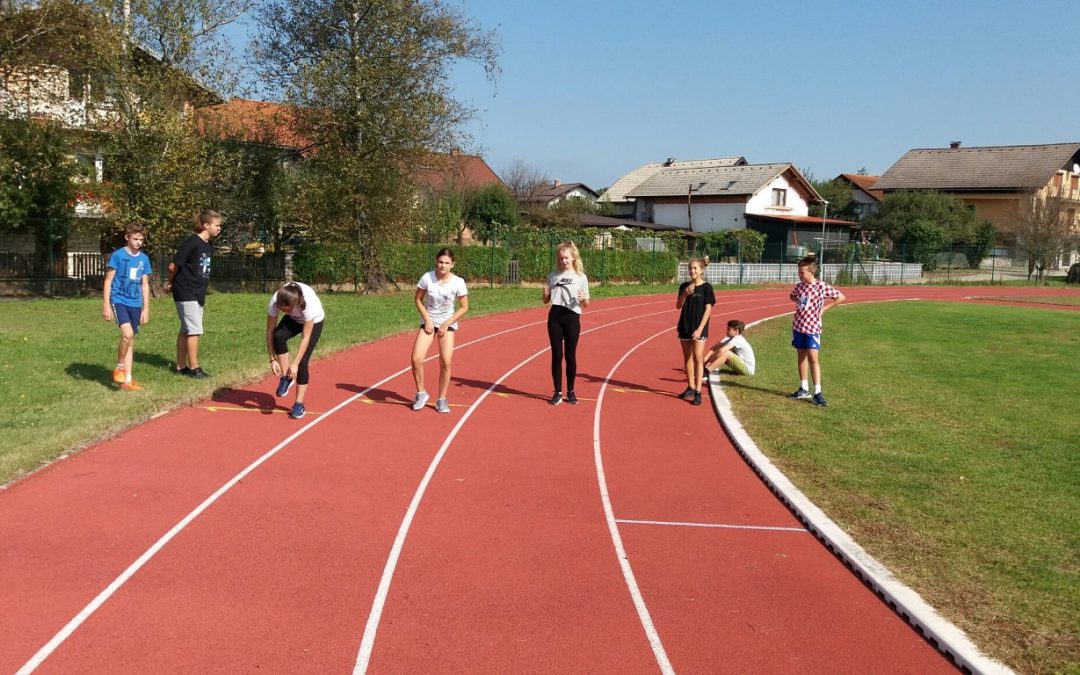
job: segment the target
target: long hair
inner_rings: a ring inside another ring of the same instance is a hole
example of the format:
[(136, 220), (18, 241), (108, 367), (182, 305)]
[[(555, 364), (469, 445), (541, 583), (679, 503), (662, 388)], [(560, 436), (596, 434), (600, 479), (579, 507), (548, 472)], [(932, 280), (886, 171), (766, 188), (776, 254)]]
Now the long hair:
[(440, 257), (445, 256), (450, 258), (453, 263), (455, 258), (454, 254), (452, 250), (448, 248), (443, 248), (438, 251), (435, 257), (436, 262)]
[(306, 302), (301, 287), (295, 282), (289, 282), (278, 290), (276, 295), (275, 306), (279, 309), (286, 307), (293, 308), (298, 308), (302, 311), (306, 309)]
[(569, 250), (572, 256), (573, 263), (572, 266), (575, 272), (580, 275), (584, 274), (582, 260), (578, 249), (575, 243), (571, 241), (560, 243), (555, 252), (557, 256), (566, 250)]

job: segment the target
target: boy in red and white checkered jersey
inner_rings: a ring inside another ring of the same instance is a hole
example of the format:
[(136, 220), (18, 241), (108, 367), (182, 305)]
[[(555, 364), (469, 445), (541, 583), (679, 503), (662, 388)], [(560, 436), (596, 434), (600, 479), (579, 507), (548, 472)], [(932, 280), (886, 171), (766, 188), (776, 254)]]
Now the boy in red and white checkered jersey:
[[(798, 264), (799, 281), (794, 286), (789, 297), (795, 304), (792, 334), (792, 346), (796, 348), (800, 387), (788, 397), (793, 399), (812, 399), (815, 405), (826, 407), (827, 403), (822, 393), (819, 355), (823, 313), (844, 301), (846, 297), (839, 290), (816, 278), (818, 266), (815, 258), (807, 257), (800, 260)], [(814, 391), (812, 395), (808, 387), (808, 370), (814, 381)]]

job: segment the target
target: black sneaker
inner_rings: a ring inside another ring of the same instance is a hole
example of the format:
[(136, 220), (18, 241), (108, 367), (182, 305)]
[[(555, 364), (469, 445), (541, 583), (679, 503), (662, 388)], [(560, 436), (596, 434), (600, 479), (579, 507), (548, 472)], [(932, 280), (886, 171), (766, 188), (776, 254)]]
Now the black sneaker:
[(566, 399), (566, 403), (572, 405), (576, 405), (578, 402), (575, 392), (572, 391), (567, 393)]
[(692, 387), (687, 387), (678, 397), (684, 400), (692, 400), (695, 391)]
[(277, 397), (285, 397), (293, 385), (294, 380), (286, 375), (280, 377), (278, 386), (276, 392)]
[(179, 375), (186, 376), (190, 376), (192, 371), (189, 367), (185, 367), (181, 369), (174, 369), (174, 372)]
[(204, 371), (201, 367), (197, 367), (188, 371), (188, 376), (195, 379), (201, 379), (208, 378), (209, 374)]
[(817, 406), (826, 407), (828, 404), (822, 393), (818, 393), (813, 395), (813, 404)]
[(811, 395), (809, 391), (800, 387), (800, 388), (788, 395), (788, 398), (795, 400), (801, 400), (810, 399)]
[(695, 391), (691, 403), (695, 406), (700, 406), (702, 403), (702, 397), (700, 391)]
[(562, 396), (560, 392), (555, 392), (549, 401), (549, 405), (555, 406), (559, 405), (562, 401)]

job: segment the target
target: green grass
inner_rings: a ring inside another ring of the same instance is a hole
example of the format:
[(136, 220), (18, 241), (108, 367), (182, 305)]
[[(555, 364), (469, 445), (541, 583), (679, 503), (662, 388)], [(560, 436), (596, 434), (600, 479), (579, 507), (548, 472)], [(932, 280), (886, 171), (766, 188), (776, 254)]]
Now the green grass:
[(981, 647), (1023, 673), (1080, 672), (1080, 447), (1077, 378), (1080, 349), (1080, 313), (1044, 309), (922, 302), (845, 306), (827, 315), (822, 364), (828, 409), (785, 399), (797, 386), (794, 350), (790, 349), (790, 321), (778, 318), (748, 331), (758, 359), (758, 374), (750, 379), (723, 378), (735, 410), (756, 442), (801, 489), (897, 575), (919, 591), (928, 602), (967, 631)]
[[(151, 305), (151, 322), (140, 329), (135, 348), (134, 376), (146, 389), (138, 393), (120, 392), (111, 382), (118, 337), (116, 325), (101, 319), (101, 298), (6, 300), (0, 303), (5, 318), (0, 325), (0, 423), (0, 485), (62, 455), (160, 412), (210, 396), (215, 389), (265, 377), (265, 309), (270, 294), (216, 294), (208, 298), (205, 323), (207, 332), (200, 345), (200, 363), (213, 377), (206, 381), (173, 376), (177, 319), (171, 298), (157, 298)], [(377, 296), (359, 296), (348, 293), (322, 293), (329, 323), (315, 358), (367, 341), (414, 328), (417, 318), (410, 291)], [(470, 317), (539, 305), (539, 288), (480, 288), (470, 289)], [(675, 293), (675, 286), (620, 285), (593, 288), (593, 298), (656, 293)], [(402, 366), (407, 365), (407, 354), (402, 354)]]

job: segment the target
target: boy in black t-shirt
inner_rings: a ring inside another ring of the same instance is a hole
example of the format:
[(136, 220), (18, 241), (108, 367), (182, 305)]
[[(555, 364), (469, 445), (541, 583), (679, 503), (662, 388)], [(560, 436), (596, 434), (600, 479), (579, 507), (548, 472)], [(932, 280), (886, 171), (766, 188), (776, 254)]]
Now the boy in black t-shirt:
[(198, 364), (198, 337), (204, 333), (202, 322), (205, 299), (209, 279), (213, 249), (208, 240), (220, 234), (222, 217), (217, 211), (204, 210), (195, 219), (195, 233), (182, 242), (168, 268), (168, 279), (164, 287), (166, 291), (172, 291), (180, 322), (176, 346), (176, 372), (195, 378), (209, 377)]

